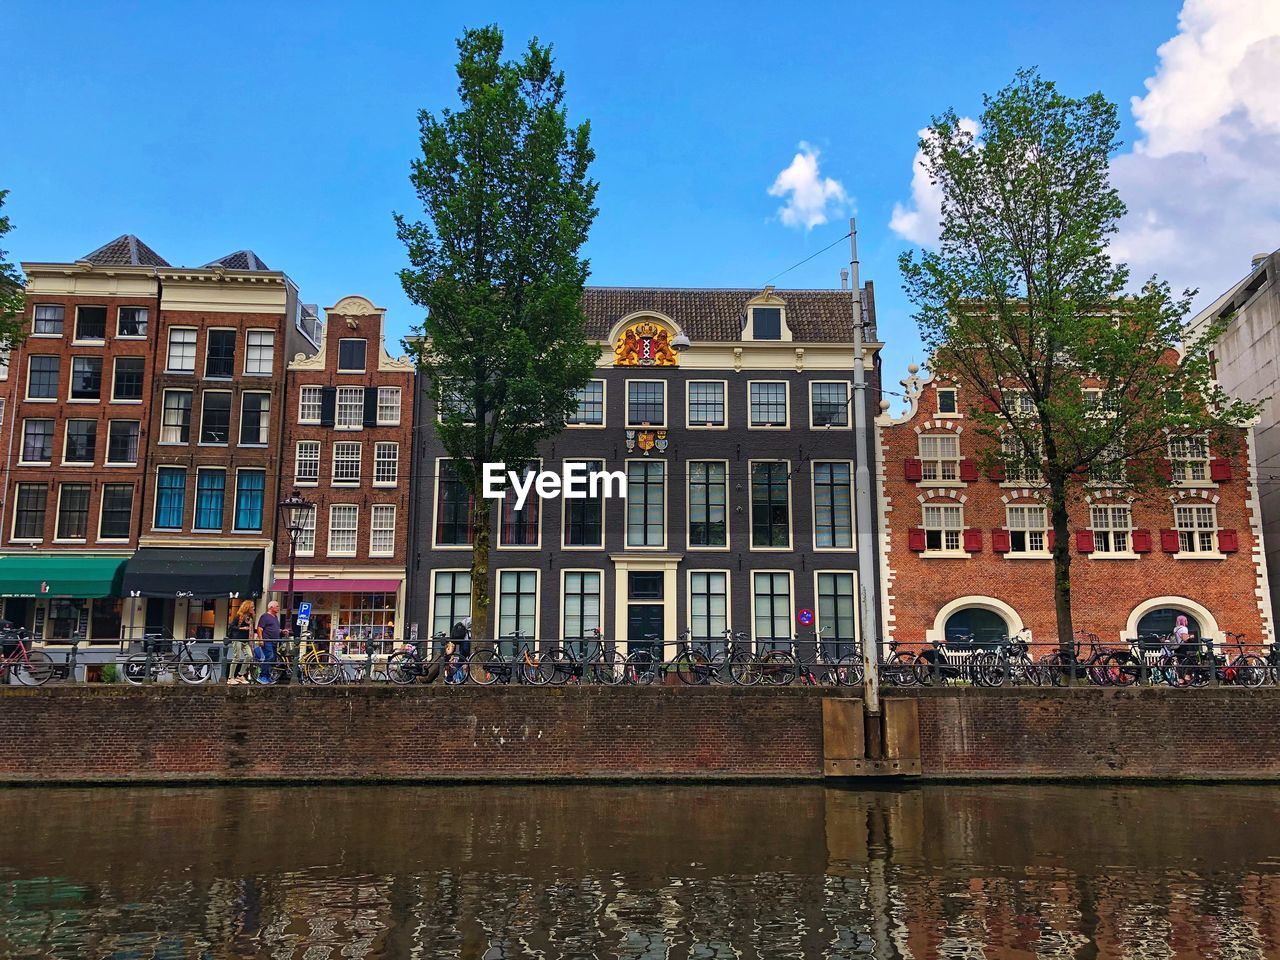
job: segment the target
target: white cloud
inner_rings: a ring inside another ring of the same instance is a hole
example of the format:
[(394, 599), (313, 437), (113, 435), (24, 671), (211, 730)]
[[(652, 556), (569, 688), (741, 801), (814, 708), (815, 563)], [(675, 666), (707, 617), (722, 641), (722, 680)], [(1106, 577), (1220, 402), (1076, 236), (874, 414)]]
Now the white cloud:
[[(912, 199), (910, 204), (895, 203), (890, 222), (890, 228), (900, 236), (914, 243), (926, 246), (935, 246), (939, 238), (942, 200), (942, 188), (932, 181), (926, 168), (924, 151), (918, 148), (914, 157), (911, 187)], [(960, 128), (977, 137), (978, 123), (970, 117), (962, 117), (959, 122)], [(932, 136), (927, 127), (918, 132), (920, 138)]]
[(809, 230), (825, 223), (849, 204), (849, 198), (844, 187), (838, 180), (822, 176), (819, 169), (819, 150), (802, 141), (790, 165), (780, 172), (768, 192), (770, 196), (787, 198), (777, 212), (783, 225)]

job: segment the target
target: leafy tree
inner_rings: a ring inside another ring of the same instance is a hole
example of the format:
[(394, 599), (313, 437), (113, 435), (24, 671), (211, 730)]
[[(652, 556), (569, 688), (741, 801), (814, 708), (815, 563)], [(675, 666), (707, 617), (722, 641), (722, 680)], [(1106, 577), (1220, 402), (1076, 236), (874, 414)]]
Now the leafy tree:
[(503, 60), (503, 35), (496, 26), (467, 30), (458, 42), (459, 109), (419, 113), (421, 157), (414, 160), (410, 177), (427, 218), (417, 223), (396, 215), (399, 238), (406, 244), (410, 266), (399, 273), (409, 299), (427, 309), (426, 319), (408, 341), (442, 417), (437, 434), (473, 495), (472, 626), (475, 637), (489, 638), (491, 503), (482, 497), (483, 464), (504, 462), (511, 470), (535, 457), (540, 442), (560, 430), (575, 407), (575, 391), (588, 381), (600, 351), (587, 340), (581, 298), (589, 264), (579, 254), (595, 216), (596, 183), (587, 176), (594, 154), (589, 144), (589, 123), (569, 126), (564, 105), (564, 74), (555, 69), (551, 47), (531, 41), (520, 60)]
[(942, 193), (941, 237), (936, 252), (903, 253), (899, 267), (934, 371), (962, 382), (980, 434), (990, 439), (979, 464), (1039, 475), (1054, 537), (1052, 550), (1057, 632), (1064, 653), (1072, 648), (1069, 507), (1090, 480), (1107, 480), (1140, 497), (1168, 485), (1168, 445), (1186, 440), (1231, 446), (1257, 406), (1228, 399), (1214, 381), (1210, 349), (1219, 329), (1183, 344), (1183, 322), (1195, 291), (1174, 295), (1167, 284), (1152, 276), (1132, 295), (1128, 267), (1112, 260), (1107, 244), (1126, 208), (1109, 179), (1109, 158), (1118, 147), (1116, 107), (1097, 92), (1078, 100), (1066, 97), (1034, 71), (1024, 70), (996, 96), (984, 98), (979, 135), (952, 110), (935, 117), (920, 143), (927, 169)]
[[(7, 251), (0, 249), (0, 353), (6, 353), (23, 339), (23, 316), (25, 304), (24, 279), (20, 270), (7, 260)], [(8, 215), (0, 215), (0, 239), (10, 232), (12, 226)], [(9, 191), (0, 189), (0, 209), (4, 206)]]

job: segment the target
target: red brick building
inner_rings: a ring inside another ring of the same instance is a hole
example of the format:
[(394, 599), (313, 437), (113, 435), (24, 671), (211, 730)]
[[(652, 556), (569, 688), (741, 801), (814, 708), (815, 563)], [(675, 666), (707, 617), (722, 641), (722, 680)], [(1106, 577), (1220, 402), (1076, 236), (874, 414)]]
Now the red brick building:
[[(385, 311), (360, 296), (347, 296), (328, 310), (319, 349), (311, 356), (296, 354), (288, 364), (284, 413), (285, 435), (281, 490), (284, 496), (294, 488), (315, 505), (307, 529), (299, 536), (294, 607), (303, 599), (311, 603), (311, 632), (318, 638), (382, 639), (404, 621), (405, 589), (413, 437), (415, 368), (407, 358), (389, 356), (385, 343)], [(273, 591), (283, 602), (288, 588), (288, 534), (280, 517), (275, 538), (279, 545)]]
[[(909, 410), (896, 419), (885, 412), (879, 419), (882, 544), (881, 586), (886, 638), (910, 645), (967, 635), (985, 639), (1029, 629), (1034, 642), (1056, 643), (1050, 523), (1041, 488), (1034, 476), (1007, 476), (999, 469), (980, 474), (977, 465), (990, 439), (977, 435), (969, 411), (976, 405), (963, 383), (918, 376), (914, 367), (904, 382)], [(1072, 596), (1075, 627), (1113, 643), (1171, 629), (1175, 615), (1187, 614), (1196, 633), (1220, 640), (1226, 631), (1246, 634), (1252, 644), (1272, 640), (1252, 431), (1245, 430), (1234, 454), (1193, 443), (1170, 450), (1171, 488), (1137, 498), (1121, 483), (1091, 482), (1072, 510)]]

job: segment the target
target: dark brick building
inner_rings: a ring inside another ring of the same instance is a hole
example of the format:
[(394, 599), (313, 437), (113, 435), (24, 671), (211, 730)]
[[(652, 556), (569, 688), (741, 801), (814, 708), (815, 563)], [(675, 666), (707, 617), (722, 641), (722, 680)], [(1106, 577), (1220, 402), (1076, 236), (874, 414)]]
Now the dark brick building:
[[(562, 472), (571, 461), (625, 474), (627, 497), (531, 500), (523, 510), (514, 510), (514, 496), (494, 508), (492, 629), (503, 637), (519, 630), (540, 641), (587, 637), (597, 625), (612, 639), (634, 644), (656, 635), (669, 644), (687, 627), (697, 640), (719, 642), (726, 627), (747, 631), (759, 645), (796, 636), (796, 611), (812, 607), (828, 641), (852, 645), (858, 636), (858, 583), (853, 501), (854, 449), (851, 403), (853, 292), (846, 290), (756, 290), (588, 288), (583, 299), (590, 333), (602, 349), (596, 374), (581, 394), (576, 419), (542, 450), (541, 469)], [(467, 496), (429, 424), (436, 413), (420, 385), (408, 619), (422, 636), (446, 629), (469, 611), (471, 551)], [(860, 291), (868, 318), (869, 396), (879, 398), (872, 287)]]

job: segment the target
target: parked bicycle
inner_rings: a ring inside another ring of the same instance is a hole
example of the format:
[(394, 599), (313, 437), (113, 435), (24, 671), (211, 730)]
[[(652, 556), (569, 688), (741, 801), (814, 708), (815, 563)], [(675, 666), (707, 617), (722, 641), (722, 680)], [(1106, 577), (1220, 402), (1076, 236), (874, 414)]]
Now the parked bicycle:
[(611, 644), (606, 647), (602, 631), (597, 627), (592, 630), (593, 641), (582, 638), (577, 641), (578, 647), (577, 651), (573, 650), (574, 642), (566, 642), (565, 652), (570, 673), (569, 681), (615, 685), (624, 681), (623, 661), (619, 659)]
[(157, 681), (161, 675), (176, 675), (184, 684), (197, 685), (206, 682), (212, 674), (212, 663), (206, 654), (196, 649), (196, 639), (179, 640), (144, 639), (144, 652), (130, 656), (123, 665), (122, 676), (127, 683), (134, 685)]
[(506, 656), (498, 646), (473, 651), (468, 661), (468, 672), (471, 680), (481, 685), (504, 684), (523, 682), (541, 686), (552, 682), (563, 683), (568, 679), (569, 673), (567, 658), (563, 651), (558, 649), (544, 653), (529, 645), (527, 635), (520, 629), (499, 640), (511, 641), (513, 656)]
[(6, 683), (11, 675), (16, 676), (21, 684), (35, 686), (44, 684), (53, 676), (55, 669), (51, 658), (47, 652), (34, 649), (26, 643), (28, 639), (21, 632), (13, 631), (0, 638), (0, 679), (0, 683)]

